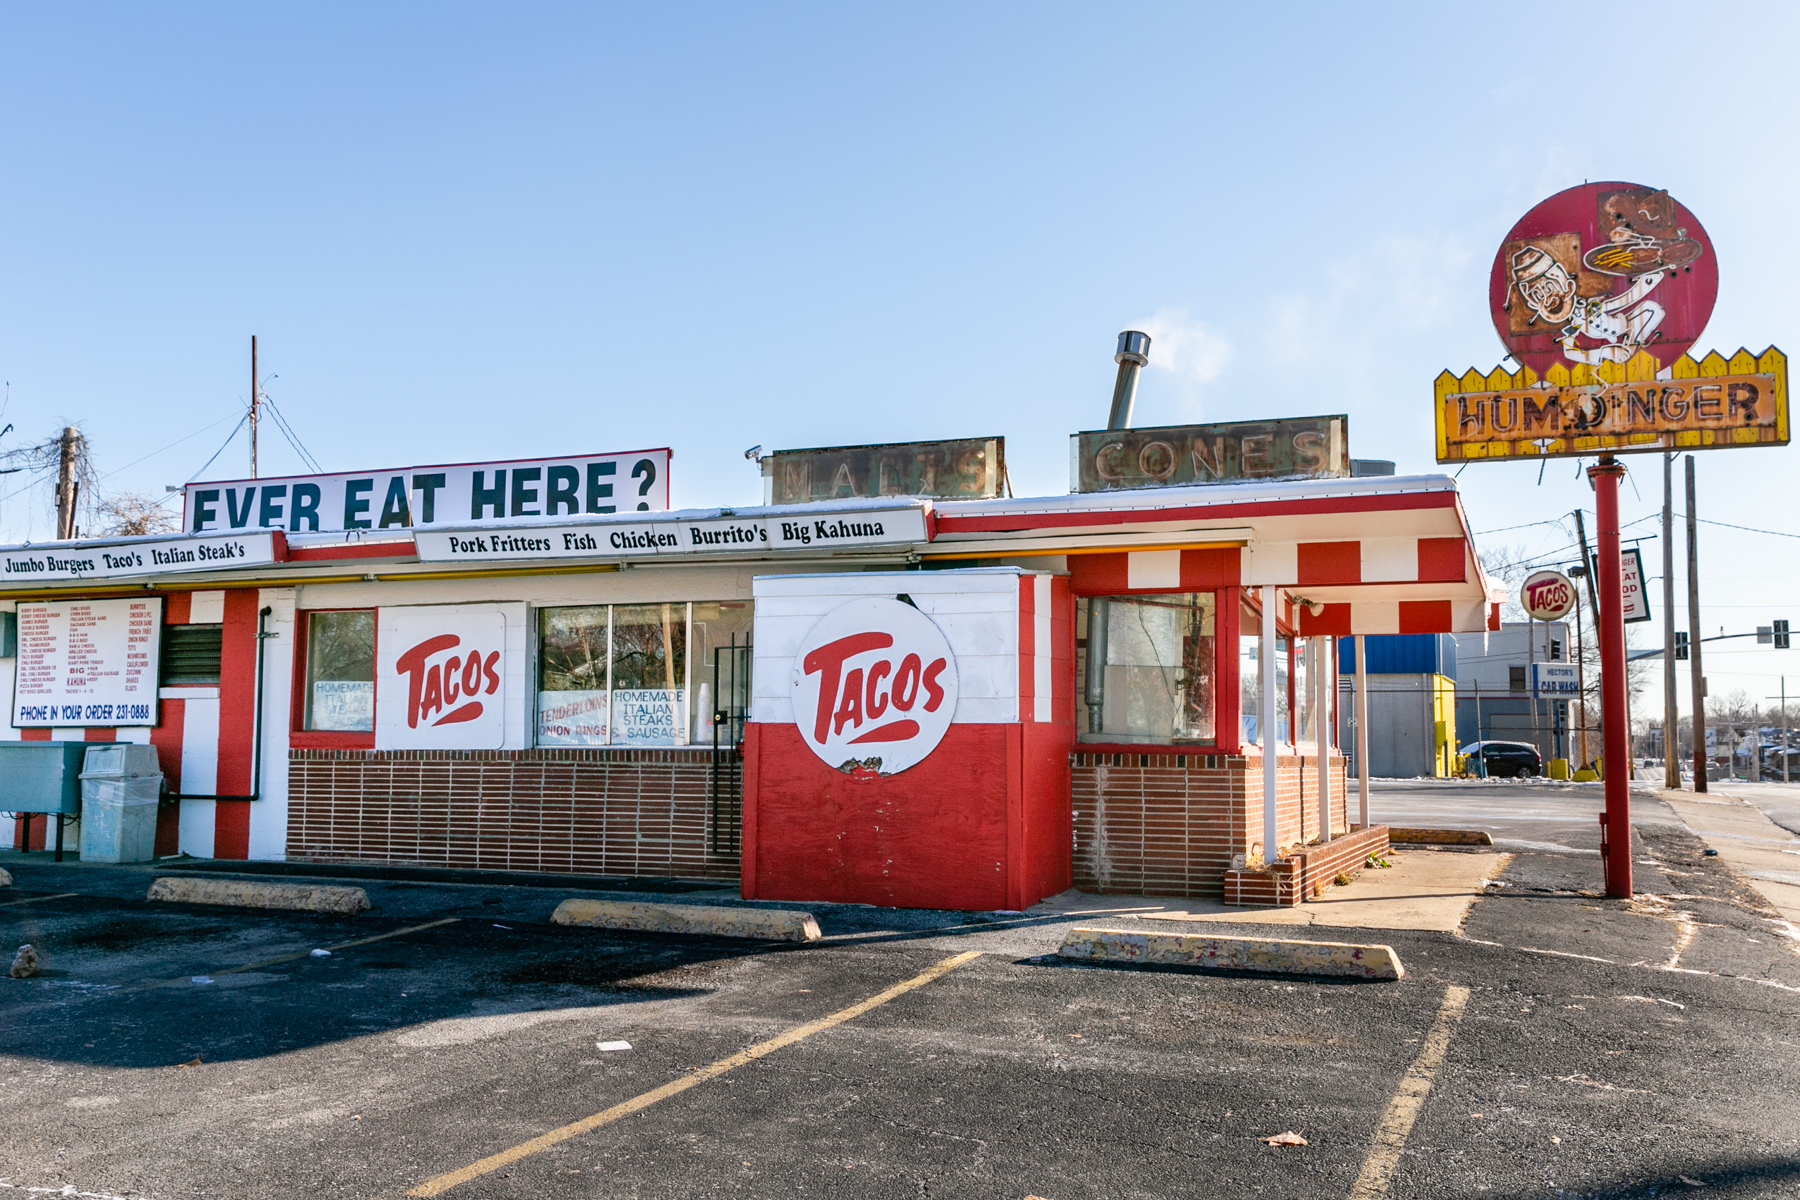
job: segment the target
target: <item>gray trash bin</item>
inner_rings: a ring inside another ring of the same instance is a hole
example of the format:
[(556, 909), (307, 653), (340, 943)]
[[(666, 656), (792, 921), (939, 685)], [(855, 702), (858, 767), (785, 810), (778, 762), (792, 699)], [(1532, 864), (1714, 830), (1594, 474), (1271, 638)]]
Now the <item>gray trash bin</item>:
[(158, 807), (163, 779), (154, 746), (118, 743), (90, 748), (81, 776), (82, 808), (81, 858), (85, 862), (124, 863), (153, 860)]

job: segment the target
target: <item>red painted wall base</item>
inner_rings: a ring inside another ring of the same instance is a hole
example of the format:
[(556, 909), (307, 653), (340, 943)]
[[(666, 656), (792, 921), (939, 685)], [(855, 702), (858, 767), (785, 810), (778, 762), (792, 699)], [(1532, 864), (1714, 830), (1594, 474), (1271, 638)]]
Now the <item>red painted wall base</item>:
[(955, 910), (1018, 910), (1070, 887), (1070, 822), (1067, 757), (1074, 733), (1072, 724), (955, 724), (925, 762), (894, 777), (858, 778), (831, 769), (815, 756), (794, 726), (750, 723), (746, 730), (743, 896), (754, 899), (816, 901)]

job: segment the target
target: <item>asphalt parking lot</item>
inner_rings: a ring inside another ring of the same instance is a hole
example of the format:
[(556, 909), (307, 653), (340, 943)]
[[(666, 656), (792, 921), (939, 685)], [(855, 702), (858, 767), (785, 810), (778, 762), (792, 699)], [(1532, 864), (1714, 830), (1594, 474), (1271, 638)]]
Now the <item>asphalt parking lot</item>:
[[(547, 922), (568, 888), (364, 880), (375, 908), (354, 918), (146, 903), (150, 868), (52, 867), (43, 855), (5, 857), (17, 885), (0, 892), (0, 937), (42, 949), (45, 974), (0, 989), (0, 1188), (97, 1197), (500, 1196), (593, 1197), (821, 1196), (834, 1197), (1509, 1196), (1800, 1195), (1800, 943), (1764, 900), (1651, 796), (1638, 803), (1637, 899), (1600, 899), (1595, 790), (1488, 784), (1384, 785), (1378, 819), (1489, 825), (1513, 857), (1455, 931), (1288, 930), (1213, 923), (1205, 931), (1391, 943), (1408, 968), (1400, 983), (1356, 983), (1077, 965), (1052, 955), (1072, 923), (1129, 924), (1129, 912), (934, 913), (814, 906), (827, 940), (797, 947), (565, 928)], [(1396, 1096), (1414, 1096), (1415, 1123), (1392, 1145)], [(733, 1056), (794, 1029), (804, 1035), (758, 1058)], [(806, 1028), (904, 984), (913, 985), (832, 1025)], [(1260, 1140), (1291, 1129), (1308, 1144), (1274, 1147)]]

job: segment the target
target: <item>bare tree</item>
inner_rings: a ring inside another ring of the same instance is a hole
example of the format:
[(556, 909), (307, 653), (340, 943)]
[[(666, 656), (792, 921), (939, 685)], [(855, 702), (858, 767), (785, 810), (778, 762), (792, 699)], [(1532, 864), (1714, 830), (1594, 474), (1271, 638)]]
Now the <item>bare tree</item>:
[(1531, 552), (1523, 545), (1486, 546), (1479, 552), (1483, 568), (1490, 576), (1506, 584), (1506, 597), (1502, 609), (1502, 620), (1509, 622), (1524, 622), (1526, 615), (1518, 599), (1519, 589), (1526, 577), (1536, 569)]
[(113, 494), (95, 505), (94, 510), (101, 524), (102, 536), (120, 537), (139, 536), (177, 531), (181, 525), (178, 518), (158, 505), (156, 501), (141, 493), (122, 492)]

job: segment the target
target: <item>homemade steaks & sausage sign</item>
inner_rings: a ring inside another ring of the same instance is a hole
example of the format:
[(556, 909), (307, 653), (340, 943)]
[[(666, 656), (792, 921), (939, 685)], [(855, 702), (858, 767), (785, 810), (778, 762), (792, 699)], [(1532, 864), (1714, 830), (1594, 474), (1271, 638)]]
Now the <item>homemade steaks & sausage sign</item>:
[(958, 702), (958, 680), (954, 655), (939, 626), (914, 606), (897, 599), (874, 597), (849, 601), (824, 616), (811, 629), (795, 654), (792, 692), (795, 723), (812, 750), (831, 767), (855, 775), (894, 775), (920, 763), (934, 751), (950, 725)]

